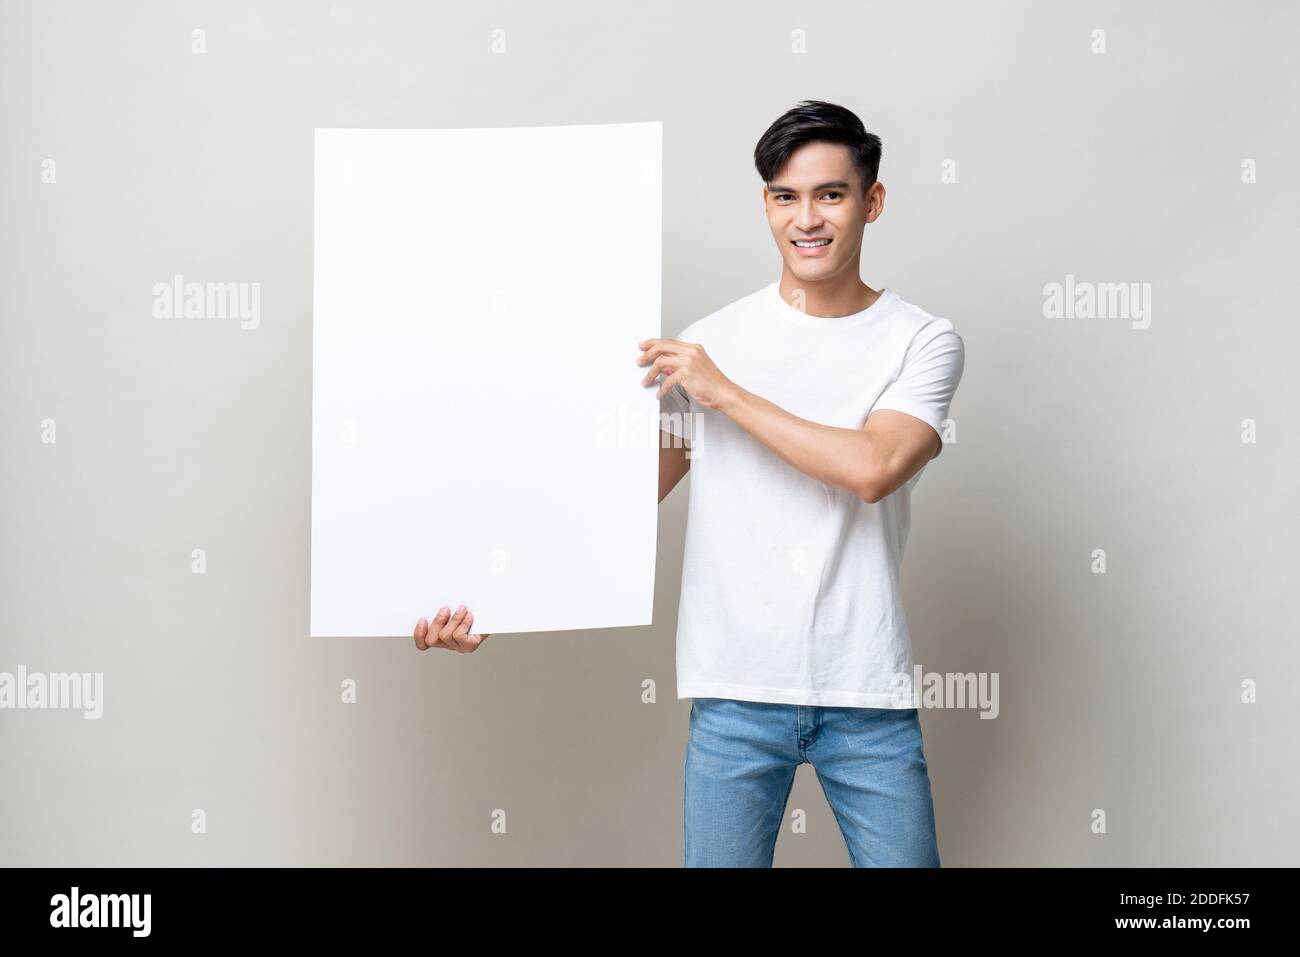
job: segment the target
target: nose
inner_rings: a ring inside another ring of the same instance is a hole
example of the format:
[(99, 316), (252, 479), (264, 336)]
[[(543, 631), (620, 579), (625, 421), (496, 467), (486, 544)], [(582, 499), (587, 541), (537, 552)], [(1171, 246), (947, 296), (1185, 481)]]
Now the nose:
[(796, 218), (796, 227), (801, 230), (806, 231), (811, 231), (817, 229), (822, 224), (822, 219), (817, 213), (816, 209), (810, 198), (802, 205)]

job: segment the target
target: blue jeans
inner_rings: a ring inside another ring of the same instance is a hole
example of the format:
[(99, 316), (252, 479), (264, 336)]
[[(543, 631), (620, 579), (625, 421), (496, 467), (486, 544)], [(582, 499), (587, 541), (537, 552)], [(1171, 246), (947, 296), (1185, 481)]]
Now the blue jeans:
[(853, 866), (940, 866), (929, 777), (917, 709), (810, 706), (703, 697), (692, 699), (684, 788), (685, 858), (686, 867), (772, 867), (775, 845), (798, 764), (811, 762), (840, 828)]

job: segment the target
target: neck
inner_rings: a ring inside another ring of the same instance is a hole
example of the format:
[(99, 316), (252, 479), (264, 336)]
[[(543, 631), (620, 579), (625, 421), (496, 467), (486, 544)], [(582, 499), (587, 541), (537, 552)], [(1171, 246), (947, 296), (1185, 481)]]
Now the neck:
[[(784, 265), (780, 282), (780, 294), (785, 302), (813, 317), (838, 318), (856, 314), (870, 307), (882, 294), (861, 281), (856, 270), (844, 270), (843, 274), (820, 280), (806, 281), (799, 279)], [(795, 300), (796, 292), (802, 292), (802, 305)]]

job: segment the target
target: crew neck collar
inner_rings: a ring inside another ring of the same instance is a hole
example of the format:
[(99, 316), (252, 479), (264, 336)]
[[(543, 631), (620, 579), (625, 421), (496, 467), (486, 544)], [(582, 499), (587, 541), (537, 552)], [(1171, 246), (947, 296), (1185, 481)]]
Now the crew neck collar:
[(771, 283), (763, 292), (763, 297), (774, 315), (786, 321), (809, 328), (822, 329), (841, 329), (855, 326), (883, 315), (894, 305), (897, 297), (888, 287), (882, 288), (878, 297), (869, 307), (856, 313), (841, 317), (821, 317), (809, 315), (786, 302), (780, 293), (780, 280)]

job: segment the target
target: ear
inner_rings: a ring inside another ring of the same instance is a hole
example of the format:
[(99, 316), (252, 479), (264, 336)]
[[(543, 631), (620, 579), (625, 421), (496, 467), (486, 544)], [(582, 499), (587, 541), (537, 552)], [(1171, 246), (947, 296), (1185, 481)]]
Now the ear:
[(885, 201), (885, 186), (878, 180), (867, 190), (867, 198), (868, 212), (866, 220), (869, 223), (874, 222), (883, 212)]

